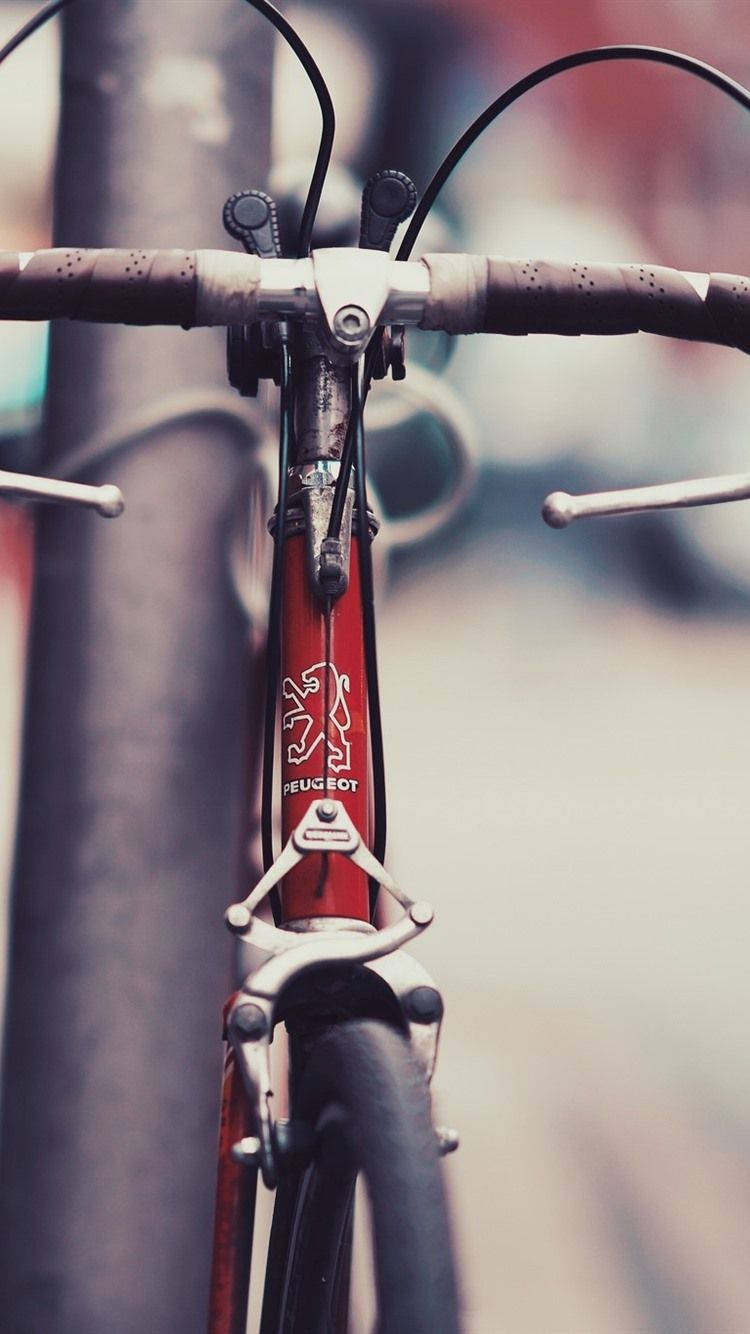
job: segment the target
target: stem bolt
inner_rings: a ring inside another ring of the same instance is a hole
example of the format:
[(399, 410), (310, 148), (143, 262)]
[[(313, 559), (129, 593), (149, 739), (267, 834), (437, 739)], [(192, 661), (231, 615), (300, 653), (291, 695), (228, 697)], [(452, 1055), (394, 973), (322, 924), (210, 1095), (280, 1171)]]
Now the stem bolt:
[(361, 341), (370, 331), (370, 320), (365, 309), (356, 305), (346, 305), (339, 308), (334, 317), (332, 327), (334, 332), (342, 342), (355, 344)]

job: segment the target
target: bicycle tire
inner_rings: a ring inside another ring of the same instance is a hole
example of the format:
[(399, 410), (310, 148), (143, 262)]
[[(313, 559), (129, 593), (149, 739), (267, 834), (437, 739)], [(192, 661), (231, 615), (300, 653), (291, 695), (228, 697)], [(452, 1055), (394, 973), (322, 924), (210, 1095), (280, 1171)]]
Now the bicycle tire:
[(369, 1196), (372, 1223), (378, 1334), (460, 1334), (459, 1301), (446, 1199), (427, 1086), (404, 1038), (383, 1022), (356, 1021), (337, 1025), (315, 1044), (293, 1099), (293, 1116), (315, 1127), (315, 1148), (312, 1161), (299, 1171), (283, 1177), (278, 1188), (269, 1247), (261, 1334), (346, 1334), (355, 1179), (362, 1172)]

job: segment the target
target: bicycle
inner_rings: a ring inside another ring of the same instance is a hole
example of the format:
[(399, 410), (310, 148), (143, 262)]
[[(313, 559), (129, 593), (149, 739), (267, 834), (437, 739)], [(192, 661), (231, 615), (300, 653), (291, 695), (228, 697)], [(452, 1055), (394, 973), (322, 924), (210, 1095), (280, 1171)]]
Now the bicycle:
[[(266, 1274), (262, 1332), (345, 1330), (348, 1316), (354, 1182), (361, 1171), (368, 1185), (373, 1219), (379, 1328), (392, 1334), (458, 1330), (460, 1302), (438, 1159), (457, 1144), (453, 1133), (432, 1128), (427, 1089), (436, 1056), (443, 1001), (430, 976), (401, 949), (432, 922), (432, 909), (404, 892), (385, 868), (385, 779), (377, 679), (371, 545), (378, 527), (367, 498), (363, 406), (372, 381), (405, 371), (403, 331), (408, 324), (448, 332), (604, 334), (644, 331), (750, 349), (750, 279), (723, 275), (688, 275), (655, 266), (550, 263), (461, 255), (409, 256), (423, 219), (450, 171), (487, 123), (530, 87), (574, 65), (621, 58), (656, 60), (695, 72), (750, 109), (750, 93), (690, 57), (644, 48), (607, 48), (552, 62), (496, 100), (454, 147), (418, 204), (411, 182), (399, 172), (380, 172), (366, 186), (360, 249), (310, 251), (313, 221), (333, 138), (329, 108), (318, 81), (325, 131), (294, 259), (280, 257), (272, 200), (258, 190), (241, 191), (226, 202), (224, 223), (246, 251), (53, 250), (0, 256), (0, 316), (9, 319), (75, 318), (140, 324), (227, 325), (230, 383), (247, 396), (265, 376), (280, 388), (280, 440), (269, 619), (262, 814), (264, 876), (245, 899), (228, 907), (225, 921), (238, 943), (239, 987), (228, 1003), (210, 1334), (239, 1334), (244, 1329), (257, 1174), (277, 1193)], [(545, 501), (544, 518), (556, 528), (590, 515), (700, 504), (750, 496), (750, 478), (742, 476), (579, 498), (556, 492)], [(88, 505), (113, 518), (123, 507), (118, 489), (5, 474), (0, 485), (4, 493)], [(281, 1018), (291, 1032), (291, 1118), (274, 1118), (269, 1046)], [(275, 853), (272, 813), (278, 704), (280, 700), (282, 852)], [(394, 923), (375, 924), (378, 890), (398, 902), (403, 913)], [(290, 39), (289, 27), (264, 0), (250, 0)], [(398, 225), (411, 217), (395, 259), (389, 254)], [(315, 66), (294, 35), (290, 36), (306, 68)], [(273, 925), (257, 914), (266, 899), (273, 909)], [(248, 971), (247, 946), (264, 956)]]

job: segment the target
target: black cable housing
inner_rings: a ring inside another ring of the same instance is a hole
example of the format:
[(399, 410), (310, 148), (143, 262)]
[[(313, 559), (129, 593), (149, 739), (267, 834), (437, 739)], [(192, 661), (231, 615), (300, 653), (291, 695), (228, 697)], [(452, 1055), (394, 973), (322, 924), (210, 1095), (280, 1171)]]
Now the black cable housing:
[[(359, 365), (352, 370), (350, 422), (355, 443), (355, 488), (358, 519), (360, 588), (362, 608), (363, 640), (366, 676), (373, 785), (373, 831), (372, 852), (382, 865), (385, 855), (387, 832), (387, 807), (382, 722), (379, 691), (372, 555), (369, 528), (366, 477), (365, 435), (363, 421), (363, 400), (364, 376)], [(370, 917), (374, 917), (378, 888), (374, 882), (370, 880)]]
[[(557, 59), (540, 67), (514, 84), (490, 104), (471, 124), (456, 142), (435, 173), (425, 190), (410, 221), (396, 255), (397, 260), (408, 260), (426, 218), (448, 178), (461, 159), (480, 135), (505, 110), (531, 89), (559, 74), (577, 67), (608, 61), (632, 59), (667, 65), (682, 69), (720, 89), (746, 109), (750, 111), (750, 91), (712, 66), (693, 57), (667, 49), (637, 45), (618, 45), (584, 50)], [(355, 447), (354, 435), (348, 431), (344, 447), (328, 533), (329, 537), (338, 538), (344, 510), (346, 491), (353, 463)], [(379, 329), (374, 335), (367, 352), (363, 398), (364, 403), (368, 394), (371, 377), (367, 369), (373, 365), (383, 337)]]
[[(288, 44), (301, 63), (313, 87), (320, 107), (322, 122), (320, 143), (304, 208), (298, 238), (297, 257), (306, 257), (310, 252), (312, 233), (317, 212), (330, 161), (335, 133), (335, 114), (330, 94), (324, 79), (310, 52), (297, 32), (278, 10), (267, 0), (245, 0), (252, 7), (272, 24)], [(29, 37), (74, 0), (51, 0), (15, 32), (0, 50), (0, 64)]]
[(41, 9), (16, 31), (0, 49), (0, 64), (29, 37), (74, 0), (51, 0), (48, 4)]
[[(281, 349), (280, 422), (277, 505), (271, 580), (266, 657), (266, 684), (261, 791), (261, 833), (263, 868), (266, 872), (274, 862), (273, 839), (273, 803), (277, 702), (281, 655), (281, 618), (284, 544), (285, 540), (289, 460), (293, 429), (292, 363), (288, 343), (284, 339)], [(281, 906), (279, 892), (274, 887), (269, 896), (276, 925), (281, 922)]]
[(634, 59), (672, 66), (683, 70), (717, 87), (746, 109), (750, 111), (750, 91), (712, 66), (693, 57), (667, 49), (634, 44), (630, 45), (617, 45), (588, 49), (559, 58), (540, 67), (514, 84), (490, 104), (462, 135), (445, 158), (427, 186), (413, 214), (396, 255), (397, 260), (408, 259), (429, 211), (454, 168), (483, 131), (505, 110), (527, 92), (556, 75), (581, 66), (608, 61)]
[[(347, 491), (357, 448), (357, 425), (353, 408), (350, 415), (342, 453), (339, 474), (336, 480), (327, 537), (339, 540), (345, 505)], [(361, 415), (372, 378), (372, 372), (379, 347), (379, 333), (376, 333), (365, 354), (363, 380), (361, 392), (357, 381), (357, 398)]]
[(276, 8), (266, 0), (246, 0), (252, 7), (269, 20), (286, 41), (302, 65), (315, 91), (321, 112), (322, 122), (321, 136), (317, 155), (300, 225), (297, 247), (297, 258), (309, 256), (314, 223), (330, 161), (335, 133), (335, 114), (329, 91), (324, 79), (310, 52), (296, 31)]

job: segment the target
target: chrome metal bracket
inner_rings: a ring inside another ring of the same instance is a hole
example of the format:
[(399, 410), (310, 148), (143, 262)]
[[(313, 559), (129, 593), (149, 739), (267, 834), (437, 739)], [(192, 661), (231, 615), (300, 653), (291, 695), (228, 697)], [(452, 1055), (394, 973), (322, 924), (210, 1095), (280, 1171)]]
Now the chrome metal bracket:
[[(247, 898), (227, 909), (226, 922), (232, 932), (261, 951), (265, 958), (245, 980), (227, 1019), (227, 1029), (250, 1100), (254, 1135), (259, 1140), (258, 1159), (265, 1184), (272, 1188), (277, 1178), (269, 1050), (279, 998), (286, 987), (305, 972), (332, 964), (369, 964), (391, 958), (374, 968), (397, 996), (433, 985), (414, 962), (409, 978), (420, 977), (407, 987), (403, 963), (392, 963), (396, 951), (428, 926), (433, 918), (432, 906), (405, 894), (367, 848), (341, 802), (326, 798), (311, 804), (278, 858)], [(382, 929), (363, 932), (359, 922), (352, 928), (300, 932), (278, 928), (254, 916), (257, 908), (273, 887), (308, 854), (334, 851), (346, 856), (401, 904), (405, 913), (394, 923)], [(442, 1007), (427, 1006), (421, 1016), (416, 1006), (412, 1023), (421, 1024), (414, 1047), (428, 1079), (433, 1069)]]
[[(318, 319), (323, 301), (317, 279), (326, 268), (325, 254), (343, 255), (348, 258), (343, 262), (336, 258), (330, 265), (337, 271), (331, 276), (354, 273), (353, 285), (348, 287), (349, 277), (334, 290), (329, 282), (327, 273), (323, 284), (327, 309), (325, 315), (329, 328), (338, 311), (353, 303), (366, 313), (373, 328), (375, 318), (382, 324), (417, 324), (422, 321), (430, 289), (430, 274), (427, 265), (421, 261), (395, 261), (380, 252), (355, 248), (340, 250), (316, 250), (312, 258), (296, 259), (262, 259), (256, 262), (259, 282), (253, 301), (253, 318), (277, 320), (287, 317), (314, 323)], [(370, 303), (362, 298), (362, 289), (369, 286), (363, 275), (376, 273), (378, 261), (386, 263), (387, 287), (385, 305), (380, 304), (378, 316), (373, 316), (372, 307), (378, 304), (379, 296)], [(349, 343), (341, 347), (336, 336), (331, 334), (337, 352), (344, 352), (344, 361), (353, 359)], [(224, 252), (203, 252), (204, 256), (220, 253), (223, 262)]]
[(309, 853), (335, 852), (348, 856), (352, 862), (396, 899), (404, 909), (404, 916), (390, 926), (375, 933), (382, 946), (376, 949), (371, 948), (374, 937), (358, 937), (349, 943), (355, 952), (343, 956), (358, 962), (384, 954), (406, 942), (429, 925), (433, 917), (433, 907), (424, 901), (415, 901), (405, 894), (366, 846), (341, 801), (325, 798), (311, 803), (305, 815), (293, 831), (280, 855), (245, 900), (231, 905), (225, 913), (225, 921), (230, 930), (244, 941), (274, 954), (304, 949), (307, 936), (274, 927), (254, 915), (257, 908), (273, 887)]
[(362, 354), (378, 324), (390, 292), (391, 261), (385, 252), (340, 247), (314, 251), (312, 257), (315, 284), (323, 317), (325, 338), (332, 359), (353, 363)]
[(340, 552), (334, 577), (324, 577), (323, 558), (324, 544), (327, 539), (334, 494), (335, 478), (330, 468), (306, 470), (301, 477), (302, 485), (297, 497), (305, 513), (305, 531), (308, 572), (311, 585), (321, 597), (339, 597), (346, 591), (349, 581), (354, 493), (352, 486), (348, 487), (339, 538)]

